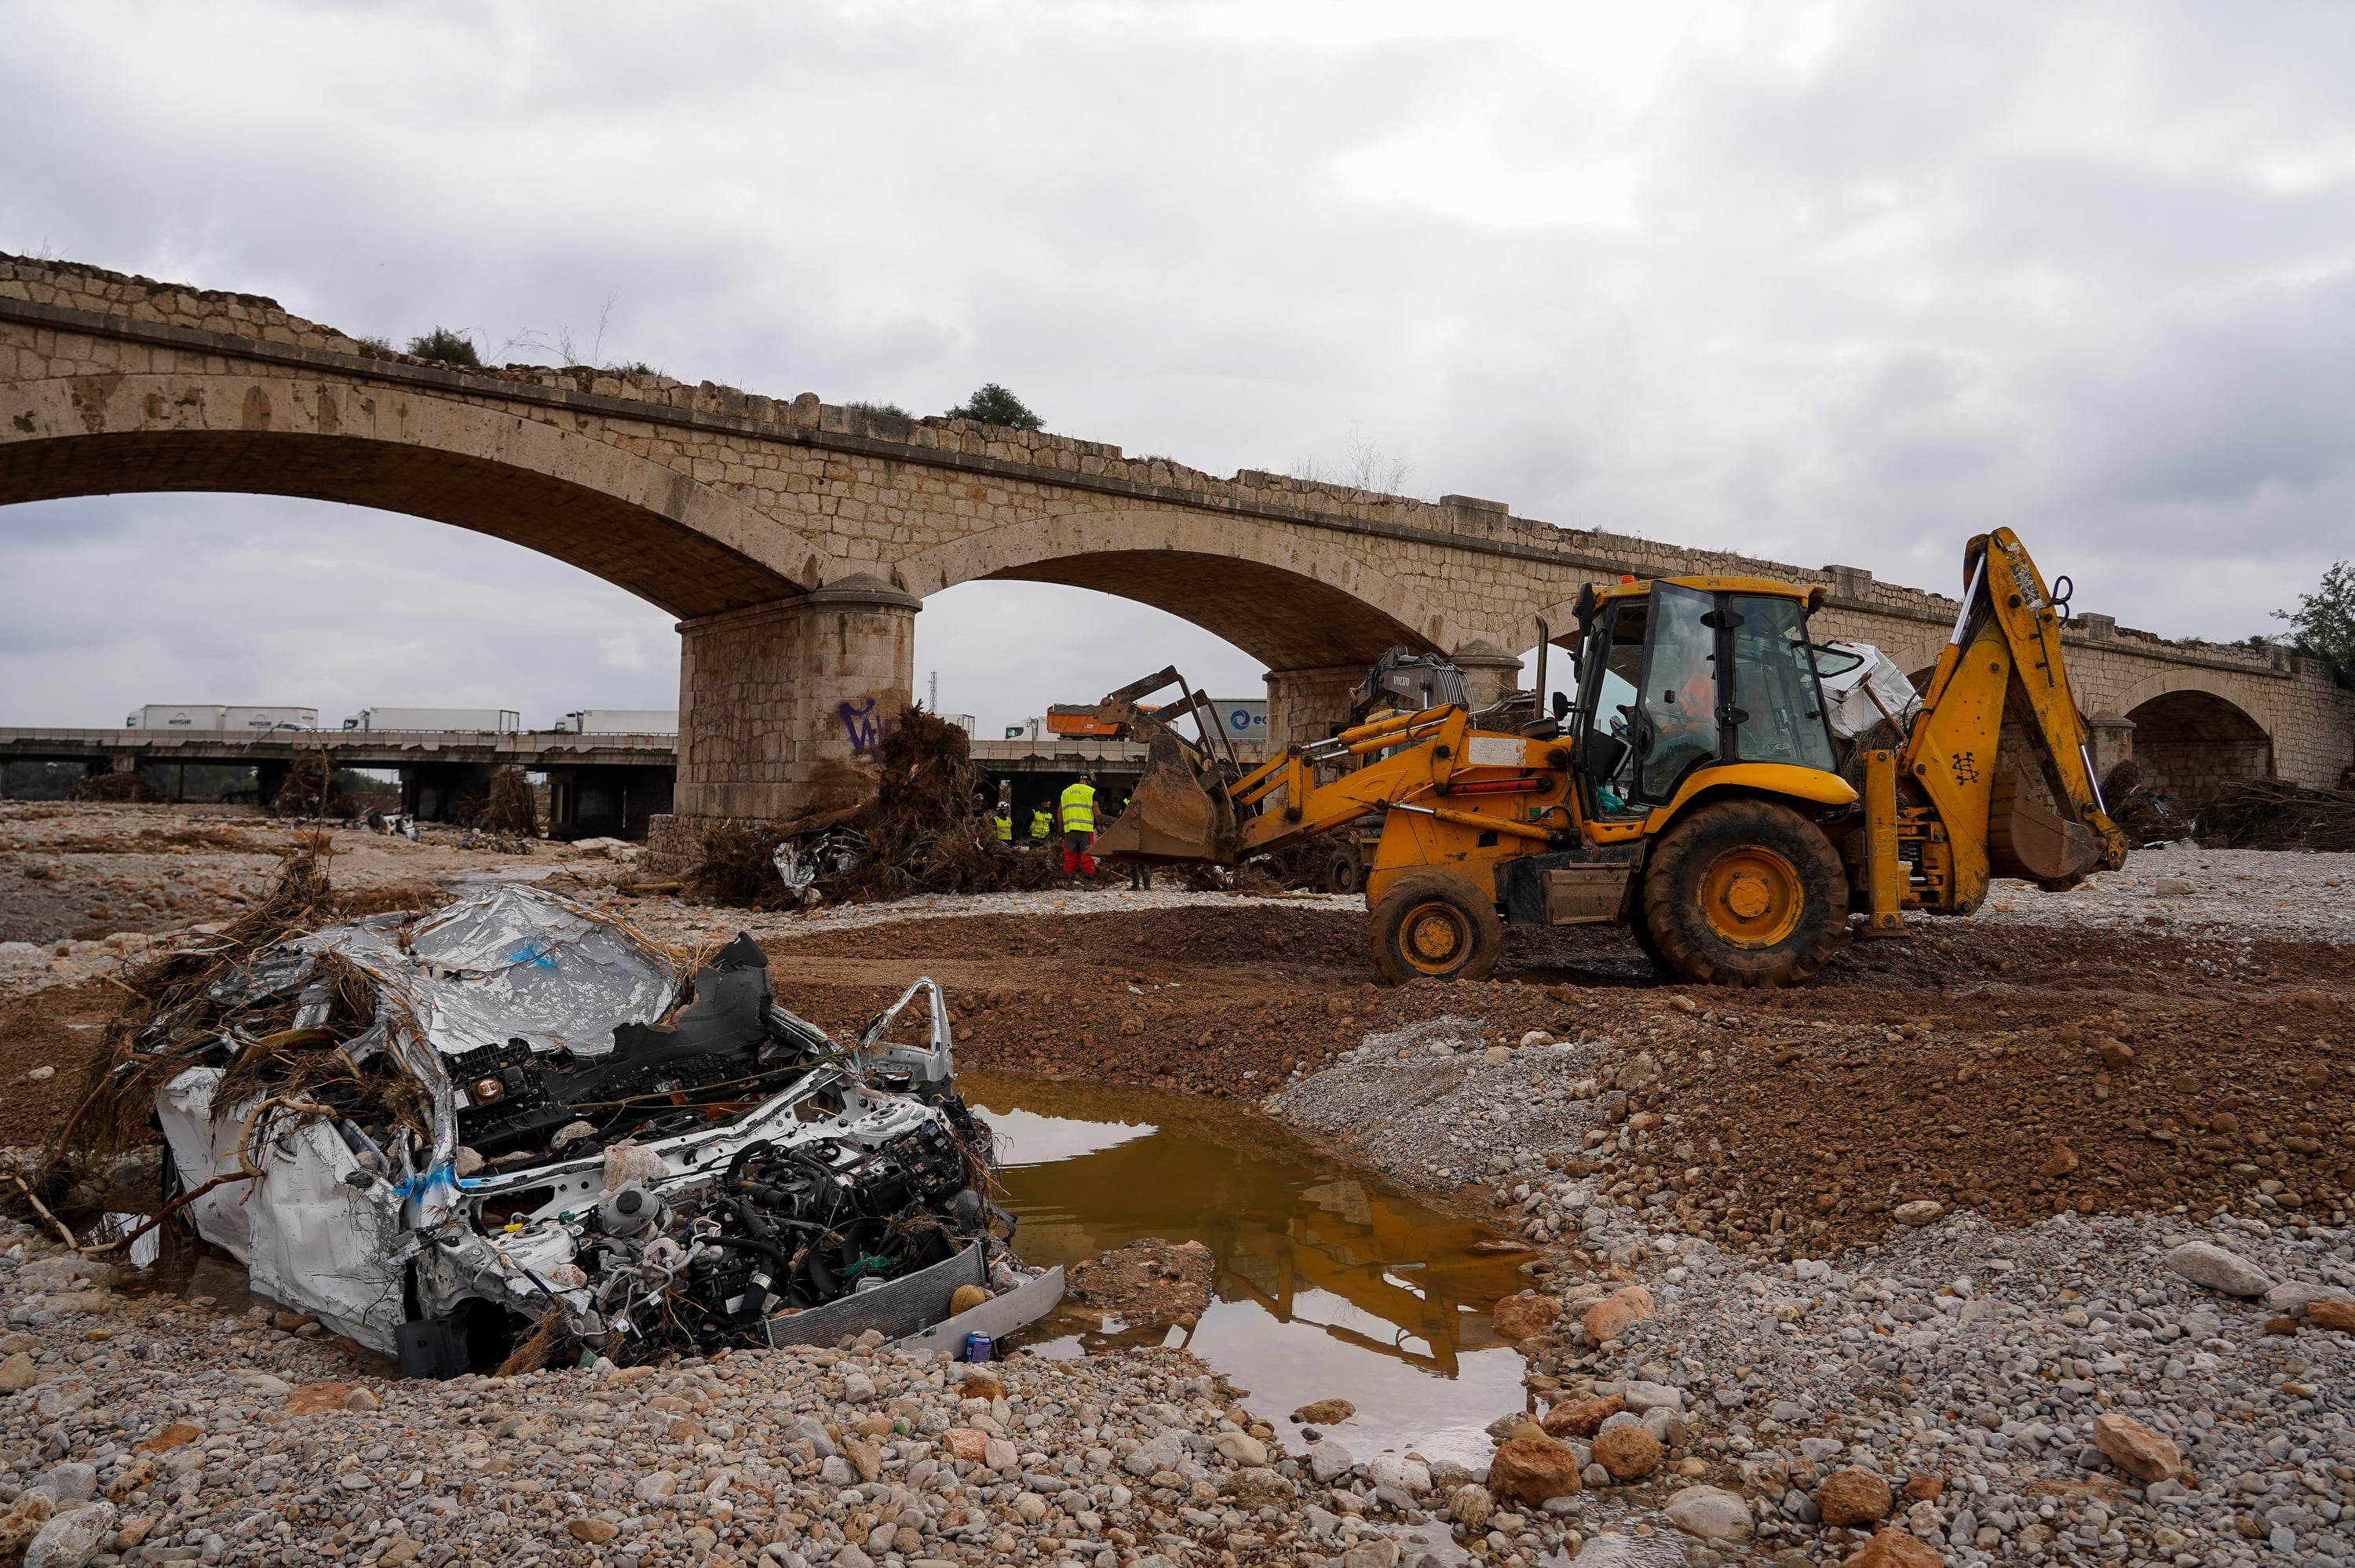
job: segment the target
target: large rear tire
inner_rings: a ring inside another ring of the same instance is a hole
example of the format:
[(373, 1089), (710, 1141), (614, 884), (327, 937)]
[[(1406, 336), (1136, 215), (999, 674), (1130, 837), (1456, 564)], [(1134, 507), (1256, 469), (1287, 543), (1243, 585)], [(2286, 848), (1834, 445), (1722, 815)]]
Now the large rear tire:
[(1654, 847), (1644, 874), (1644, 919), (1661, 957), (1677, 974), (1689, 980), (1731, 987), (1774, 988), (1803, 982), (1817, 973), (1845, 940), (1849, 898), (1845, 868), (1835, 848), (1819, 830), (1789, 808), (1766, 800), (1743, 799), (1706, 805), (1670, 830)]
[(1446, 980), (1487, 979), (1501, 955), (1504, 929), (1493, 905), (1467, 882), (1444, 873), (1425, 871), (1402, 877), (1390, 888), (1372, 913), (1375, 967), (1388, 983), (1398, 984), (1421, 978)]

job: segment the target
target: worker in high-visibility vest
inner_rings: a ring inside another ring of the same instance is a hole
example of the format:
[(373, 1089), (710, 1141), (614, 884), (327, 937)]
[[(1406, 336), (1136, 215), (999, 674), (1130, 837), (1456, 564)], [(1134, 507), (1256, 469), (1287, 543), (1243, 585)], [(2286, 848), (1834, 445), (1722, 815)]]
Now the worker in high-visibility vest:
[(1094, 790), (1092, 773), (1083, 775), (1061, 792), (1060, 805), (1064, 848), (1063, 867), (1064, 874), (1092, 876), (1098, 869), (1094, 858), (1087, 853), (1095, 832)]
[(1001, 801), (995, 809), (992, 815), (995, 835), (1000, 843), (1011, 846), (1013, 840), (1013, 821), (1010, 803)]
[(1053, 813), (1048, 806), (1041, 804), (1035, 809), (1029, 826), (1029, 838), (1034, 848), (1044, 846), (1050, 838), (1053, 829)]

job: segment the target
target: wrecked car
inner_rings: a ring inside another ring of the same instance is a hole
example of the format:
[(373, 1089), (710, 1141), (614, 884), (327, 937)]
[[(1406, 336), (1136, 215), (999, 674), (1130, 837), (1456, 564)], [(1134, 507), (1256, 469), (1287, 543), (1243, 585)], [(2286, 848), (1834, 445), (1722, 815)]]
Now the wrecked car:
[(246, 1263), (253, 1287), (425, 1376), (606, 1358), (621, 1362), (726, 1345), (828, 1341), (872, 1327), (954, 1351), (964, 1306), (976, 1331), (1001, 1335), (1054, 1304), (1061, 1271), (1028, 1271), (1008, 1249), (1014, 1223), (991, 1202), (991, 1134), (956, 1095), (947, 1009), (938, 985), (920, 978), (849, 1044), (775, 1003), (764, 955), (747, 934), (692, 961), (560, 894), (509, 884), (422, 915), (381, 915), (308, 931), (239, 956), (198, 991), (155, 1011), (112, 1070), (117, 1079), (148, 1085), (165, 1146), (165, 1196), (203, 1237)]

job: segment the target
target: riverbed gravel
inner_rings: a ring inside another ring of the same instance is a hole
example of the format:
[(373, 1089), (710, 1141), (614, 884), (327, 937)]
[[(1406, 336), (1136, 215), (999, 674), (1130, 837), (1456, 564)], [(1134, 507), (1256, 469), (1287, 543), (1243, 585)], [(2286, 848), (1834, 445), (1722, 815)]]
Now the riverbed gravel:
[(2047, 893), (2028, 883), (1998, 882), (1976, 919), (2000, 925), (2063, 926), (2075, 927), (2171, 929), (2181, 934), (2355, 942), (2355, 853), (2203, 849), (2188, 840), (2135, 851), (2120, 871), (2098, 874), (2069, 893)]
[[(996, 1391), (962, 1383), (966, 1369), (852, 1346), (430, 1383), (400, 1380), (292, 1315), (154, 1290), (71, 1257), (44, 1231), (0, 1228), (0, 1568), (137, 1563), (322, 1565), (536, 1562), (635, 1568), (911, 1568), (918, 1563), (2355, 1563), (2355, 1437), (2345, 1414), (2355, 1367), (2355, 1241), (2345, 1202), (2355, 1116), (2342, 1049), (2354, 857), (2175, 848), (2063, 895), (2001, 884), (1979, 917), (1859, 951), (1814, 991), (1748, 997), (1636, 987), (1575, 951), (1511, 984), (1367, 992), (1303, 932), (1265, 983), (1308, 986), (1349, 1049), (1301, 1051), (1302, 1023), (1251, 1059), (1271, 1112), (1391, 1180), (1481, 1218), (1523, 1248), (1528, 1292), (1497, 1307), (1529, 1362), (1526, 1408), (1497, 1411), (1502, 1470), (1465, 1471), (1259, 1411), (1209, 1364), (1171, 1348), (1000, 1362)], [(458, 860), (451, 874), (551, 874), (682, 945), (751, 927), (788, 955), (795, 938), (952, 916), (1045, 917), (1284, 906), (1331, 920), (1356, 901), (1113, 890), (1021, 895), (753, 916), (620, 895), (603, 855), (549, 865)], [(1058, 980), (1067, 1033), (1142, 1048), (1182, 987), (1148, 946), (1101, 998)], [(1219, 1067), (1227, 1037), (1191, 1024), (1167, 1049)], [(1579, 1487), (1538, 1503), (1522, 1477), (1559, 1463)], [(425, 859), (355, 844), (387, 885)], [(995, 1041), (1011, 997), (971, 1009), (975, 1038)], [(821, 940), (805, 962), (868, 980)]]

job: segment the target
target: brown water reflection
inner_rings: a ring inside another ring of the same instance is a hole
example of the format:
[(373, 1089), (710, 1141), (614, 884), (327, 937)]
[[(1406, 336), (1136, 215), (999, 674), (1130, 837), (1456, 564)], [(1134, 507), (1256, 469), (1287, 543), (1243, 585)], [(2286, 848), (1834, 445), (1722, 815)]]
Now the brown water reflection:
[[(1498, 1297), (1523, 1287), (1518, 1257), (1477, 1255), (1470, 1247), (1495, 1233), (1446, 1214), (1317, 1153), (1257, 1112), (1178, 1097), (966, 1074), (959, 1087), (999, 1131), (1008, 1205), (1021, 1222), (1017, 1248), (1031, 1262), (1069, 1264), (1147, 1235), (1203, 1242), (1218, 1260), (1217, 1299), (1193, 1331), (1170, 1330), (1166, 1342), (1187, 1345), (1253, 1392), (1253, 1409), (1279, 1419), (1295, 1405), (1335, 1394), (1354, 1401), (1361, 1414), (1336, 1433), (1357, 1451), (1413, 1445), (1425, 1454), (1486, 1457), (1485, 1423), (1520, 1404), (1521, 1359), (1495, 1337), (1487, 1312)], [(1165, 1337), (1158, 1329), (1090, 1326), (1071, 1317), (1044, 1326), (1046, 1353), (1071, 1353)]]

